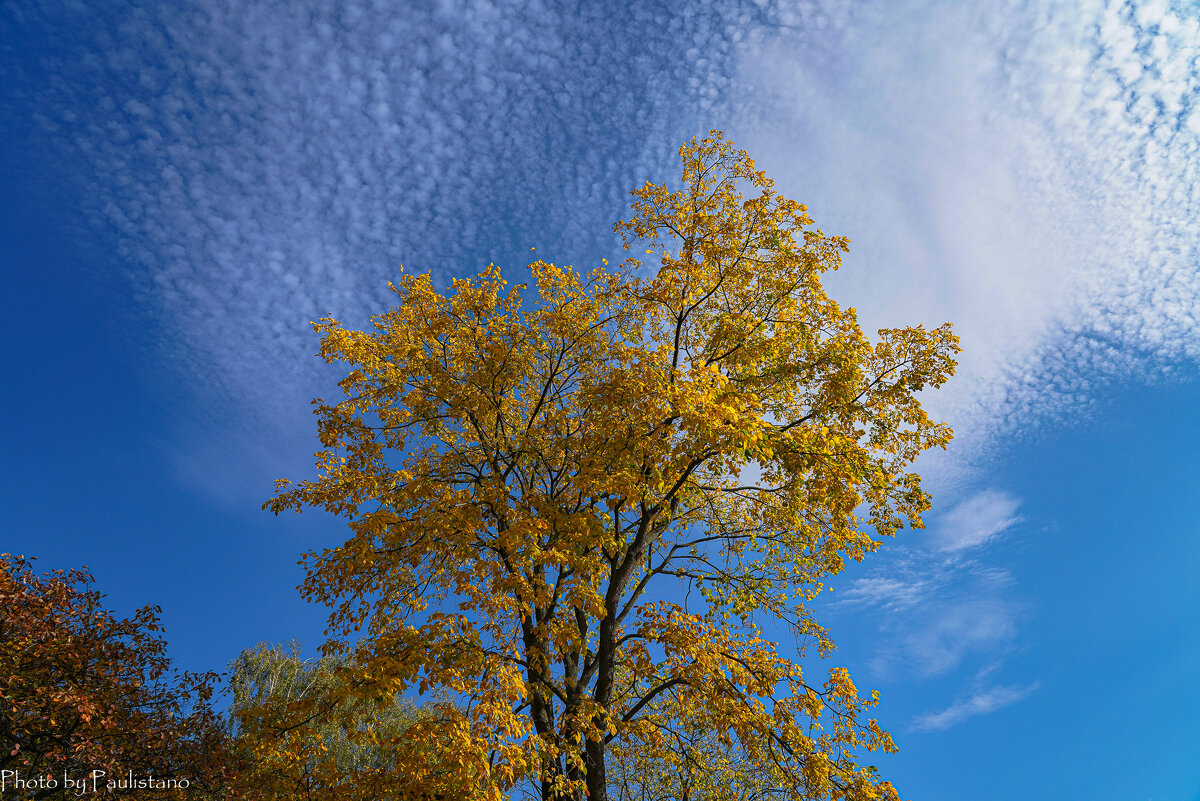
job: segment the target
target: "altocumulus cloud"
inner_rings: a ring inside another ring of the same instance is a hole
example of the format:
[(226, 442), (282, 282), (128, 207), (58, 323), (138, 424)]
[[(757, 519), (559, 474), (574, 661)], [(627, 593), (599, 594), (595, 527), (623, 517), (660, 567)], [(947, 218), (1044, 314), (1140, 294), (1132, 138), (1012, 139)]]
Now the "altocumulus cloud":
[[(636, 2), (605, 16), (596, 5), (568, 8), (552, 3), (244, 3), (210, 0), (194, 4), (8, 3), (0, 16), (0, 71), (12, 117), (34, 119), (30, 142), (62, 155), (61, 180), (72, 185), (91, 224), (116, 233), (123, 263), (146, 309), (164, 323), (173, 344), (170, 356), (226, 390), (242, 408), (272, 416), (282, 383), (311, 381), (313, 340), (306, 321), (331, 313), (358, 325), (388, 302), (386, 284), (402, 263), (416, 270), (434, 269), (440, 281), (476, 271), (490, 261), (520, 270), (537, 244), (547, 258), (589, 265), (612, 252), (611, 224), (625, 213), (628, 189), (672, 174), (678, 143), (707, 127), (729, 82), (731, 53), (742, 32), (771, 15), (751, 4), (717, 3), (687, 10)], [(47, 44), (41, 61), (14, 57), (17, 42)]]
[(874, 326), (954, 320), (965, 348), (958, 378), (929, 402), (957, 428), (953, 475), (986, 454), (1001, 436), (1087, 409), (1098, 381), (1169, 374), (1178, 361), (1194, 361), (1200, 352), (1200, 326), (1194, 301), (1200, 294), (1200, 80), (1197, 76), (1200, 30), (1193, 3), (1064, 0), (1054, 3), (963, 4), (954, 2), (827, 4), (829, 24), (767, 31), (741, 52), (739, 79), (757, 101), (744, 107), (749, 142), (786, 191), (807, 199), (822, 224), (854, 239), (848, 267), (835, 281)]

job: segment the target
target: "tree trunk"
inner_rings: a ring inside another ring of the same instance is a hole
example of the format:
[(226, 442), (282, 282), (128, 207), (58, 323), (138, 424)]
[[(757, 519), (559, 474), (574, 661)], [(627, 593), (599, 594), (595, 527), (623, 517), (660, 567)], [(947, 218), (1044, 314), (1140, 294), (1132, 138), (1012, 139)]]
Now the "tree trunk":
[(607, 781), (604, 757), (605, 744), (602, 739), (598, 742), (589, 739), (585, 745), (586, 784), (588, 795), (588, 801), (608, 801), (607, 790)]

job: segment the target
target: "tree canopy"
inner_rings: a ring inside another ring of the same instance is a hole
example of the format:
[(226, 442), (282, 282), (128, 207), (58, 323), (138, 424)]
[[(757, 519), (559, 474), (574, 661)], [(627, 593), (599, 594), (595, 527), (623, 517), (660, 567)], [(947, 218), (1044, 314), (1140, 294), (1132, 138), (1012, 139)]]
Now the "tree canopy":
[[(102, 597), (86, 568), (37, 574), (28, 558), (0, 553), (0, 771), (4, 771), (5, 796), (17, 789), (27, 798), (73, 798), (83, 786), (90, 795), (181, 800), (198, 791), (216, 791), (224, 784), (226, 769), (223, 730), (209, 703), (216, 675), (173, 672), (161, 637), (157, 607), (146, 606), (123, 620), (101, 606)], [(68, 788), (66, 779), (88, 783)]]
[[(494, 265), (440, 293), (428, 275), (406, 275), (395, 284), (396, 304), (362, 332), (325, 318), (316, 324), (324, 360), (347, 365), (340, 401), (316, 401), (321, 450), (314, 480), (280, 483), (271, 510), (319, 508), (345, 519), (352, 533), (342, 545), (307, 556), (306, 597), (332, 605), (331, 628), (359, 671), (355, 692), (380, 696), (439, 688), (457, 702), (415, 732), (450, 755), (436, 765), (402, 757), (396, 767), (414, 787), (453, 787), (460, 798), (494, 799), (526, 792), (542, 799), (675, 798), (896, 798), (894, 788), (858, 762), (863, 751), (894, 749), (891, 739), (866, 713), (875, 697), (860, 695), (844, 667), (817, 672), (832, 644), (809, 604), (847, 559), (860, 560), (905, 524), (918, 528), (930, 501), (910, 465), (923, 450), (948, 443), (950, 428), (929, 418), (918, 397), (952, 375), (958, 346), (950, 326), (882, 329), (873, 340), (822, 287), (821, 275), (838, 267), (849, 240), (816, 230), (805, 206), (779, 195), (748, 155), (715, 132), (681, 148), (683, 178), (676, 188), (649, 183), (634, 192), (633, 217), (615, 226), (632, 256), (585, 272), (540, 261), (530, 265), (534, 286), (509, 287)], [(795, 635), (794, 657), (773, 643), (765, 627)]]

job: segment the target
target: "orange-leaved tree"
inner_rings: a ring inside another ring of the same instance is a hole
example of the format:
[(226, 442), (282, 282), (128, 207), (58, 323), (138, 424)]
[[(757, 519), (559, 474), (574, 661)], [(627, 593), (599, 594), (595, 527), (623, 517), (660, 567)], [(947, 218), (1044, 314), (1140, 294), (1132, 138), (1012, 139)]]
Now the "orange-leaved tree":
[(122, 619), (102, 607), (102, 597), (85, 568), (39, 574), (24, 556), (0, 555), (0, 768), (5, 798), (66, 799), (85, 793), (107, 798), (180, 799), (197, 797), (197, 792), (220, 798), (230, 769), (223, 727), (208, 703), (217, 675), (173, 672), (154, 606), (146, 606)]
[[(375, 319), (375, 331), (348, 330), (331, 318), (315, 324), (325, 361), (349, 364), (340, 402), (316, 402), (321, 442), (317, 479), (293, 485), (283, 479), (269, 507), (275, 511), (319, 507), (346, 519), (353, 535), (342, 545), (308, 557), (304, 594), (332, 605), (331, 628), (353, 650), (364, 687), (380, 695), (438, 687), (456, 700), (452, 713), (418, 724), (410, 736), (438, 742), (444, 758), (433, 765), (397, 754), (395, 769), (414, 797), (500, 798), (523, 789), (543, 799), (609, 799), (657, 786), (680, 797), (895, 798), (893, 787), (856, 761), (863, 750), (894, 749), (842, 667), (813, 681), (802, 654), (832, 647), (808, 608), (824, 581), (906, 523), (917, 527), (929, 501), (910, 465), (924, 449), (947, 444), (952, 432), (926, 415), (917, 394), (951, 376), (958, 347), (949, 325), (881, 330), (873, 341), (822, 288), (821, 273), (837, 268), (848, 240), (816, 230), (803, 205), (780, 196), (746, 154), (717, 132), (682, 147), (683, 175), (679, 189), (650, 184), (636, 191), (632, 219), (616, 226), (627, 247), (658, 262), (649, 269), (638, 257), (583, 273), (539, 261), (531, 265), (537, 300), (528, 308), (493, 266), (442, 294), (425, 274), (401, 279), (396, 307)], [(764, 634), (763, 626), (790, 624), (800, 657), (786, 658)], [(754, 787), (720, 777), (754, 771)]]

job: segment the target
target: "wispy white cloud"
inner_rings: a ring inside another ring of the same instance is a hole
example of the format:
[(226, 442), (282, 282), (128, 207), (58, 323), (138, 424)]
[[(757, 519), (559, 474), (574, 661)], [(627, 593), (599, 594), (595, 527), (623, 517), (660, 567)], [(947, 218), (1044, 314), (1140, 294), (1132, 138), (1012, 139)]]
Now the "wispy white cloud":
[(865, 576), (857, 578), (844, 590), (834, 589), (831, 595), (833, 609), (840, 614), (851, 614), (876, 629), (874, 655), (868, 659), (873, 674), (886, 679), (914, 678), (923, 679), (946, 675), (963, 666), (994, 660), (1010, 650), (1018, 632), (1019, 603), (1011, 597), (1012, 577), (1007, 571), (942, 551), (910, 551), (905, 555), (892, 557)]
[(930, 582), (923, 580), (910, 580), (888, 576), (874, 576), (856, 579), (839, 597), (838, 605), (876, 607), (886, 610), (904, 609), (919, 603), (927, 597)]
[(865, 660), (876, 679), (917, 683), (935, 679), (951, 698), (962, 685), (964, 671), (975, 672), (970, 694), (938, 712), (927, 714), (913, 724), (913, 731), (941, 729), (1020, 699), (1011, 687), (983, 687), (984, 680), (999, 669), (1017, 646), (1023, 605), (1016, 594), (1014, 577), (1006, 570), (983, 563), (987, 545), (1018, 522), (1019, 500), (1007, 492), (989, 489), (972, 494), (945, 513), (931, 519), (930, 548), (910, 547), (889, 553), (870, 572), (853, 580), (846, 589), (834, 588), (832, 608), (839, 613), (850, 613), (873, 630), (874, 650)]
[[(741, 48), (739, 135), (783, 190), (807, 203), (821, 227), (853, 239), (845, 269), (830, 281), (835, 295), (856, 306), (868, 328), (952, 320), (965, 346), (958, 377), (926, 398), (933, 413), (954, 425), (957, 437), (948, 454), (923, 459), (920, 468), (938, 498), (959, 504), (930, 520), (929, 549), (907, 549), (835, 595), (839, 607), (876, 626), (879, 643), (872, 665), (880, 677), (934, 677), (947, 683), (981, 661), (999, 660), (1016, 645), (1022, 606), (1009, 573), (984, 567), (985, 550), (1021, 518), (1018, 499), (985, 486), (989, 457), (1047, 421), (1069, 423), (1087, 416), (1106, 382), (1158, 380), (1200, 354), (1200, 60), (1200, 25), (1193, 4), (1096, 0), (970, 4), (936, 0), (878, 2), (821, 4), (826, 24), (759, 30)], [(923, 718), (918, 727), (941, 728), (1023, 697), (1028, 686), (978, 687), (957, 703)]]
[(1007, 493), (995, 490), (983, 490), (972, 495), (942, 514), (935, 525), (931, 539), (934, 546), (947, 551), (955, 551), (987, 544), (1021, 520), (1017, 512), (1020, 506), (1019, 500)]
[(956, 725), (971, 717), (988, 713), (1016, 703), (1024, 699), (1037, 690), (1039, 686), (1036, 682), (1025, 686), (997, 686), (977, 691), (939, 711), (925, 714), (915, 719), (911, 725), (910, 731), (941, 731)]
[(880, 649), (872, 663), (872, 669), (880, 676), (904, 674), (922, 678), (944, 675), (960, 667), (967, 658), (990, 659), (1009, 647), (1017, 633), (1013, 604), (999, 594), (987, 591), (977, 594), (978, 588), (969, 584), (958, 589), (954, 597), (926, 604), (907, 619), (890, 623), (894, 633)]

